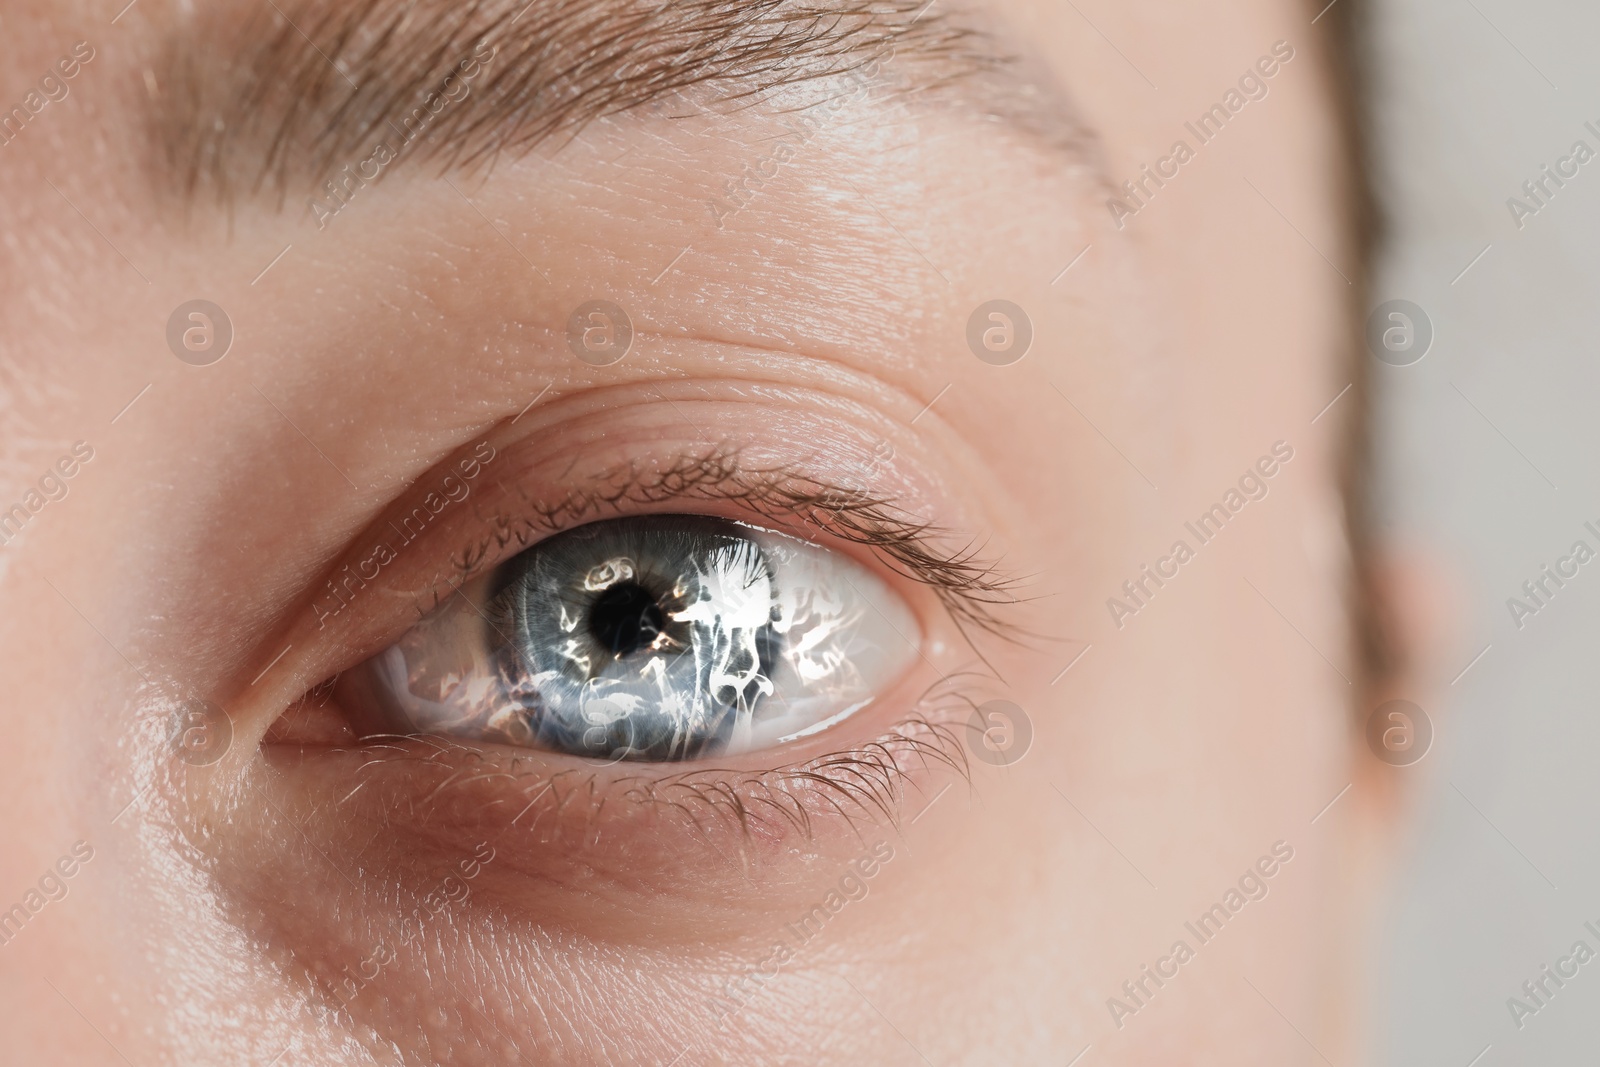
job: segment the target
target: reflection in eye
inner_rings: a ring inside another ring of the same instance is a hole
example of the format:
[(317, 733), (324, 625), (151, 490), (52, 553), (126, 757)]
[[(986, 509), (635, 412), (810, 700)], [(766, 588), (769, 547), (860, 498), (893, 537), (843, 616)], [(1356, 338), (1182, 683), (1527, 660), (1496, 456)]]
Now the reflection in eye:
[(918, 628), (906, 604), (870, 571), (837, 553), (767, 530), (703, 516), (640, 516), (597, 522), (550, 537), (465, 587), (388, 649), (340, 678), (340, 700), (381, 731), (440, 734), (543, 748), (604, 759), (679, 760), (767, 747), (820, 731), (858, 710), (901, 674), (917, 653)]

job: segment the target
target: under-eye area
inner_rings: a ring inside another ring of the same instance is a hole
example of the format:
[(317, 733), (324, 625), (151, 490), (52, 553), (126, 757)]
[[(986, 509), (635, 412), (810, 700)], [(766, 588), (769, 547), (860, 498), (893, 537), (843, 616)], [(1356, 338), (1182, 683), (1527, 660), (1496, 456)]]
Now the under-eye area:
[[(849, 858), (865, 835), (901, 832), (929, 801), (970, 775), (960, 724), (994, 681), (971, 672), (939, 678), (924, 665), (882, 692), (871, 707), (827, 729), (758, 751), (683, 761), (589, 758), (544, 748), (435, 734), (375, 735), (345, 744), (301, 743), (286, 735), (265, 747), (254, 794), (273, 798), (266, 810), (290, 820), (267, 836), (307, 834), (315, 847), (303, 858), (307, 868), (318, 867), (318, 855), (361, 855), (363, 865), (398, 886), (422, 886), (433, 869), (451, 863), (466, 841), (489, 841), (501, 859), (478, 880), (483, 902), (520, 922), (535, 918), (544, 930), (567, 929), (622, 942), (704, 928), (730, 934), (746, 923), (758, 926), (773, 904), (811, 892), (816, 875)], [(326, 685), (301, 703), (334, 707)], [(641, 713), (642, 730), (663, 718), (659, 709)]]
[(339, 838), (339, 846), (391, 858), (397, 866), (409, 866), (420, 856), (447, 856), (472, 834), (506, 847), (506, 862), (493, 881), (523, 874), (538, 886), (502, 885), (513, 895), (542, 894), (553, 887), (606, 887), (617, 893), (652, 893), (767, 874), (786, 876), (799, 848), (816, 857), (854, 847), (862, 833), (899, 827), (945, 785), (969, 775), (959, 724), (972, 707), (971, 677), (945, 680), (916, 693), (894, 694), (895, 710), (882, 728), (795, 745), (766, 759), (710, 759), (680, 766), (582, 760), (511, 746), (424, 735), (375, 737), (355, 746), (270, 745), (265, 749), (268, 789), (282, 792), (284, 807), (321, 797), (328, 807), (316, 821), (318, 831)]

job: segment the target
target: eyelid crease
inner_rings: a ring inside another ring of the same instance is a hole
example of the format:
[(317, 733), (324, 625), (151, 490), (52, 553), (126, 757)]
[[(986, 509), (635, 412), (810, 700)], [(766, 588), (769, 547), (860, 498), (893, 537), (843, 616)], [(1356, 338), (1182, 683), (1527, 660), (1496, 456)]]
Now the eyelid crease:
[[(1002, 617), (998, 609), (1027, 602), (1015, 592), (1025, 579), (1001, 573), (998, 562), (981, 557), (981, 545), (970, 541), (949, 552), (936, 546), (948, 531), (900, 511), (891, 499), (856, 489), (834, 487), (786, 466), (743, 468), (737, 452), (718, 449), (696, 456), (686, 456), (663, 470), (647, 472), (631, 464), (600, 476), (597, 488), (572, 489), (555, 504), (522, 497), (530, 509), (522, 517), (496, 519), (494, 530), (453, 557), (452, 591), (481, 572), (512, 541), (524, 550), (560, 530), (627, 512), (628, 506), (652, 506), (683, 499), (734, 503), (754, 514), (797, 532), (812, 529), (876, 552), (897, 575), (930, 589), (970, 644), (974, 630), (1020, 645), (1039, 636)], [(440, 591), (425, 614), (449, 593)]]

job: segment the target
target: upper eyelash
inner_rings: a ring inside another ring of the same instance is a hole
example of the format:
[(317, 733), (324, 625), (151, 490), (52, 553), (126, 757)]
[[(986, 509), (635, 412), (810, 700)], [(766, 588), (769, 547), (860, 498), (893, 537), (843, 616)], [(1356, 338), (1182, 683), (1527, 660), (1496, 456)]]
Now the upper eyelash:
[(810, 524), (838, 539), (874, 550), (899, 575), (931, 589), (963, 634), (970, 638), (969, 628), (1019, 643), (1031, 635), (1000, 615), (998, 609), (1023, 602), (1015, 591), (1023, 580), (1000, 572), (998, 561), (983, 558), (980, 545), (970, 542), (948, 552), (935, 544), (949, 535), (942, 528), (903, 513), (890, 498), (826, 484), (789, 467), (745, 468), (736, 452), (716, 449), (701, 455), (684, 457), (669, 467), (646, 472), (631, 463), (602, 476), (595, 486), (570, 490), (557, 502), (533, 500), (521, 492), (528, 509), (522, 516), (496, 518), (493, 529), (453, 557), (456, 586), (474, 577), (512, 541), (525, 548), (562, 529), (623, 511), (627, 505), (649, 506), (682, 499), (735, 502), (762, 518)]

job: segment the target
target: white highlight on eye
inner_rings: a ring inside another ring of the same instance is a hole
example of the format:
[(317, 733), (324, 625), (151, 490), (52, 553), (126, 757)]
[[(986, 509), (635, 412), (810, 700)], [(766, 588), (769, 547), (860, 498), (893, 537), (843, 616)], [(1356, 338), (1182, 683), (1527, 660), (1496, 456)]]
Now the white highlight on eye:
[(872, 702), (872, 697), (858, 703), (850, 705), (834, 715), (795, 732), (777, 738), (775, 743), (786, 743), (823, 732), (854, 714)]
[(635, 575), (633, 560), (625, 557), (618, 557), (606, 561), (592, 568), (585, 577), (584, 588), (591, 592), (605, 589), (615, 584), (633, 579)]
[(620, 693), (584, 701), (582, 714), (585, 721), (596, 726), (608, 725), (638, 711), (644, 704), (643, 698), (635, 694), (627, 693)]

